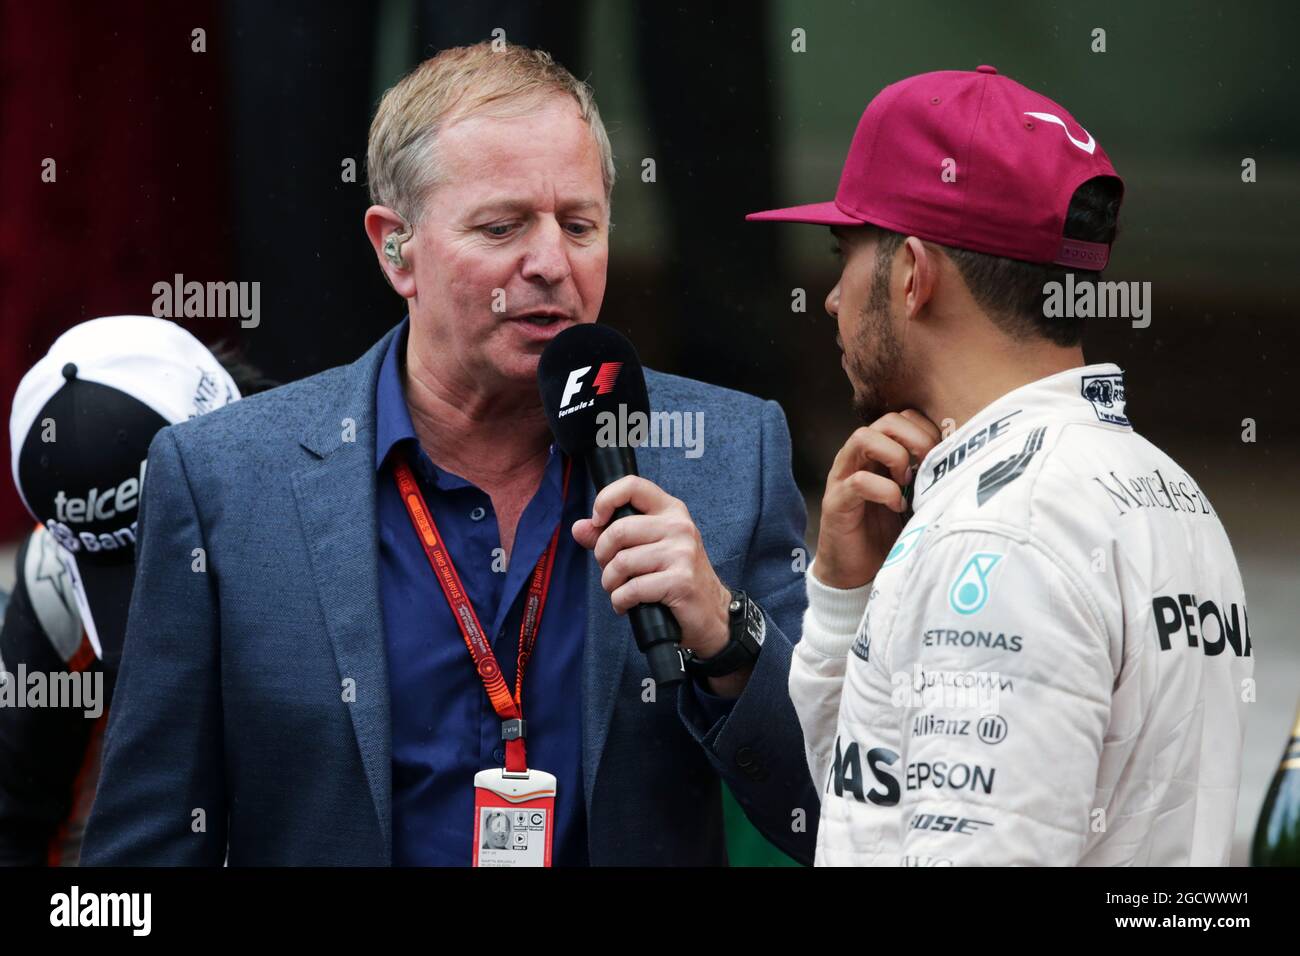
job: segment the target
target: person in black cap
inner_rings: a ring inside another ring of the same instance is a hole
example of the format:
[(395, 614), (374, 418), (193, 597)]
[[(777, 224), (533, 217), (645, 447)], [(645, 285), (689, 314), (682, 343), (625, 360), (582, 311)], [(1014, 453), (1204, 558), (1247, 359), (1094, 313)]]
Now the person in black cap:
[(59, 542), (82, 619), (97, 655), (113, 670), (119, 659), (134, 571), (135, 524), (150, 442), (160, 428), (202, 415), (239, 398), (238, 386), (209, 350), (181, 327), (165, 320), (138, 316), (117, 316), (81, 323), (57, 339), (46, 356), (25, 375), (15, 395), (10, 423), (13, 477), (26, 507)]
[[(0, 628), (0, 865), (75, 863), (98, 774), (99, 746), (125, 632), (125, 619), (134, 577), (136, 519), (149, 445), (159, 428), (211, 411), (265, 385), (229, 352), (220, 358), (177, 324), (151, 317), (123, 316), (88, 320), (62, 335), (19, 384), (10, 421), (13, 476), (20, 495), (38, 524), (18, 548), (16, 582)], [(75, 706), (65, 706), (51, 691), (61, 684), (87, 689)]]

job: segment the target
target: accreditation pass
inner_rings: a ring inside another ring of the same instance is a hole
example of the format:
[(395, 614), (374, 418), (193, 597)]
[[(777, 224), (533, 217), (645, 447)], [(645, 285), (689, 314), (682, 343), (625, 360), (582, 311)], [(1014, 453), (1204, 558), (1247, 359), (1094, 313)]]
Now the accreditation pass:
[(475, 775), (475, 814), (473, 844), (473, 865), (477, 867), (548, 867), (552, 865), (552, 851), (556, 778), (548, 772), (532, 769), (519, 774), (510, 774), (501, 768), (488, 768)]

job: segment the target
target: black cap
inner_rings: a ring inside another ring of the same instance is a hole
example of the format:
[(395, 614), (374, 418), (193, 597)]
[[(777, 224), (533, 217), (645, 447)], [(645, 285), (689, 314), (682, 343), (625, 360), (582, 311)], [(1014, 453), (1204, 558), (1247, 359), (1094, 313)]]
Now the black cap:
[(169, 423), (148, 405), (116, 388), (76, 378), (65, 365), (65, 382), (38, 412), (17, 456), (16, 472), (25, 499), (55, 539), (76, 558), (76, 570), (92, 612), (105, 663), (111, 666), (124, 638), (127, 607), (132, 587), (138, 510), (148, 449), (154, 435)]
[(146, 316), (110, 316), (84, 321), (58, 336), (48, 352), (24, 376), (15, 392), (10, 415), (11, 467), (16, 487), (31, 513), (57, 541), (73, 582), (81, 621), (96, 651), (110, 667), (124, 639), (126, 614), (132, 584), (138, 512), (148, 448), (159, 429), (206, 413), (240, 397), (237, 386), (212, 353), (191, 334), (173, 322)]

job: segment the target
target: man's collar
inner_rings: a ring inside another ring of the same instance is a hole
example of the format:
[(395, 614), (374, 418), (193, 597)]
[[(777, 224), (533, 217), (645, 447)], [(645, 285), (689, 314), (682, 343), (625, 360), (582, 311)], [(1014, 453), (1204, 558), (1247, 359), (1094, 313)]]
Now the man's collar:
[[(410, 320), (406, 317), (391, 340), (380, 369), (376, 389), (376, 424), (375, 469), (380, 471), (399, 445), (404, 445), (411, 456), (411, 466), (416, 467), (418, 439), (406, 400), (403, 385), (403, 373), (405, 366), (405, 352), (410, 330)], [(557, 495), (561, 491), (563, 471), (557, 446), (553, 442), (548, 453), (548, 463), (542, 481), (552, 484)], [(447, 489), (470, 486), (470, 482), (433, 464), (429, 477), (438, 488)]]
[(380, 369), (376, 390), (376, 423), (375, 468), (379, 471), (396, 445), (417, 437), (405, 398), (402, 381), (406, 343), (408, 338), (410, 324), (409, 317), (404, 319), (391, 340)]

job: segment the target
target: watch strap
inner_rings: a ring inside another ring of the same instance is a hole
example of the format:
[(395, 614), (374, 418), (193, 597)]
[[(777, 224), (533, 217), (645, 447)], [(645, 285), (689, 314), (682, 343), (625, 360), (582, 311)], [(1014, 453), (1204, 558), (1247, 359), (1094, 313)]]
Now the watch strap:
[(690, 652), (685, 655), (685, 667), (693, 677), (722, 677), (751, 665), (756, 661), (764, 639), (766, 625), (762, 610), (742, 591), (732, 591), (732, 599), (729, 613), (730, 641), (722, 651), (708, 659), (700, 659)]

